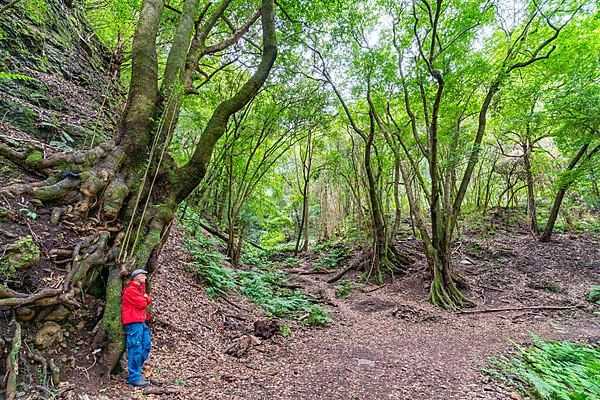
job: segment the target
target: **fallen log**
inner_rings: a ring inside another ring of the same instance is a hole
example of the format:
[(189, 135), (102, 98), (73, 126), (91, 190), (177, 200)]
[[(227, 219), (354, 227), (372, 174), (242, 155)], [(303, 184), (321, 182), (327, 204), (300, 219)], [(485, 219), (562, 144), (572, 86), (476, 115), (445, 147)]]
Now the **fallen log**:
[(385, 284), (378, 286), (374, 288), (363, 290), (361, 291), (364, 293), (371, 293), (379, 290), (385, 287), (388, 284)]
[(327, 274), (331, 273), (331, 271), (323, 270), (318, 271), (316, 270), (310, 270), (296, 269), (293, 269), (289, 270), (283, 270), (286, 272), (290, 274), (303, 275), (310, 275)]

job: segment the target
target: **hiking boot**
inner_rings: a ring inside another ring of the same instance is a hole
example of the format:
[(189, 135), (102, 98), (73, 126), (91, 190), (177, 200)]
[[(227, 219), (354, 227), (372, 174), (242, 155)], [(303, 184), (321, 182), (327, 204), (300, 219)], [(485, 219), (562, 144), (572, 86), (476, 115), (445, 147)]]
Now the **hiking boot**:
[(128, 385), (136, 387), (147, 387), (149, 384), (149, 382), (142, 378), (141, 377), (138, 381), (132, 382), (128, 382)]

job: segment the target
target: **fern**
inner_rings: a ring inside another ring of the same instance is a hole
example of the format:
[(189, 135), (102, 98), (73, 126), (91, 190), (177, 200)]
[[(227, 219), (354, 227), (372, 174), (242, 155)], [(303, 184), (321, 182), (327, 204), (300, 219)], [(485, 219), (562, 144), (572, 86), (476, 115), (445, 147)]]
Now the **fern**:
[(600, 305), (600, 286), (596, 285), (592, 286), (586, 297), (587, 297), (588, 300)]
[(19, 74), (13, 73), (9, 73), (0, 71), (0, 81), (3, 80), (17, 80), (30, 81), (37, 80), (31, 76)]
[(548, 342), (534, 336), (534, 345), (527, 347), (516, 346), (518, 353), (514, 356), (490, 360), (492, 369), (486, 371), (492, 376), (514, 385), (524, 392), (543, 400), (590, 400), (600, 398), (600, 349), (570, 342)]
[(301, 318), (305, 324), (320, 326), (326, 325), (332, 320), (327, 317), (328, 311), (313, 303), (302, 293), (286, 288), (287, 279), (285, 274), (278, 270), (272, 270), (271, 265), (266, 263), (264, 259), (260, 258), (260, 268), (255, 267), (247, 271), (238, 271), (222, 266), (225, 257), (215, 249), (215, 243), (201, 235), (196, 238), (185, 238), (184, 243), (184, 249), (194, 256), (194, 260), (185, 265), (185, 269), (199, 282), (203, 285), (208, 294), (214, 299), (219, 295), (224, 296), (229, 292), (240, 292), (266, 311), (269, 315), (278, 317)]
[(324, 270), (326, 271), (334, 269), (338, 267), (344, 263), (349, 257), (349, 249), (342, 244), (337, 244), (329, 248), (327, 247), (323, 247), (324, 253), (313, 265), (314, 271), (320, 271)]

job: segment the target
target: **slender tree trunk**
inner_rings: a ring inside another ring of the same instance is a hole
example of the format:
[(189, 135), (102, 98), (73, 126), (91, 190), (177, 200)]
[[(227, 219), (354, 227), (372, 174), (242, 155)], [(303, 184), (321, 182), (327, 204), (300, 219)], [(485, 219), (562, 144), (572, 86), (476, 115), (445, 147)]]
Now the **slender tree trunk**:
[(397, 157), (395, 157), (395, 168), (394, 173), (393, 192), (394, 198), (395, 212), (394, 223), (392, 228), (391, 237), (394, 238), (398, 235), (398, 233), (401, 221), (401, 206), (399, 190), (400, 181), (401, 177), (400, 170), (400, 159)]
[(307, 138), (307, 144), (306, 151), (301, 156), (303, 185), (301, 189), (301, 193), (303, 197), (303, 205), (301, 221), (300, 221), (298, 234), (296, 242), (295, 251), (296, 254), (300, 251), (300, 240), (304, 231), (304, 242), (302, 248), (303, 253), (308, 251), (309, 233), (309, 216), (310, 184), (312, 164), (312, 130), (309, 130)]
[(302, 206), (303, 206), (299, 222), (298, 223), (298, 230), (294, 252), (296, 254), (298, 254), (300, 250), (300, 244), (304, 227), (304, 219), (306, 216), (305, 210), (306, 204), (306, 200), (305, 189), (304, 187), (301, 193), (303, 197), (303, 199)]
[[(568, 176), (560, 185), (554, 200), (546, 226), (540, 238), (540, 242), (550, 242), (556, 220), (564, 197), (571, 184), (572, 184), (575, 178)], [(579, 151), (571, 161), (565, 172), (568, 173), (574, 170), (586, 152), (590, 144), (589, 142), (581, 147)], [(600, 149), (600, 145), (597, 145), (585, 158), (590, 159)]]
[(304, 242), (302, 248), (302, 252), (307, 252), (309, 245), (309, 187), (309, 181), (306, 181), (304, 198), (303, 201), (303, 212), (304, 234)]
[(537, 236), (539, 232), (537, 221), (536, 202), (535, 197), (534, 182), (531, 164), (531, 157), (532, 151), (530, 143), (527, 144), (522, 147), (524, 152), (523, 156), (527, 187), (528, 205), (528, 224), (529, 230), (533, 236)]

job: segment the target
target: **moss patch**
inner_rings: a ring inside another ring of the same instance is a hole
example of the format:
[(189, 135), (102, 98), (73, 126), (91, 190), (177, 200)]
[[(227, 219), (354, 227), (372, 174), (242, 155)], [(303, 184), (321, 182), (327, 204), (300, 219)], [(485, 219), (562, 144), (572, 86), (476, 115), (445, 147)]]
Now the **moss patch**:
[(34, 150), (29, 154), (25, 160), (26, 164), (33, 167), (34, 166), (38, 163), (43, 160), (44, 156), (42, 152), (38, 150)]
[(38, 263), (40, 258), (40, 251), (38, 247), (34, 242), (32, 237), (28, 235), (19, 239), (8, 246), (4, 255), (0, 261), (0, 279), (4, 281), (8, 281), (13, 279), (17, 271), (30, 268)]

